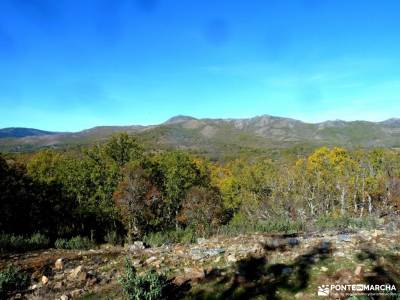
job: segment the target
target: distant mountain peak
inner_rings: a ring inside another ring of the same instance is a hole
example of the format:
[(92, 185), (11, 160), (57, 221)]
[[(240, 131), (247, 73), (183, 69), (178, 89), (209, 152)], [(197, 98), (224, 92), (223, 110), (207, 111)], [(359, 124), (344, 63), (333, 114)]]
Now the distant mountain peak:
[(31, 128), (13, 127), (8, 127), (10, 128), (6, 128), (0, 129), (0, 138), (16, 138), (32, 136), (36, 136), (51, 135), (58, 134), (58, 132), (53, 132), (35, 129)]
[(385, 125), (394, 126), (399, 126), (400, 124), (400, 118), (391, 118), (389, 119), (388, 119), (382, 122), (381, 123)]
[(197, 120), (196, 118), (189, 116), (181, 115), (177, 115), (167, 120), (164, 124), (176, 124), (185, 122), (193, 120)]

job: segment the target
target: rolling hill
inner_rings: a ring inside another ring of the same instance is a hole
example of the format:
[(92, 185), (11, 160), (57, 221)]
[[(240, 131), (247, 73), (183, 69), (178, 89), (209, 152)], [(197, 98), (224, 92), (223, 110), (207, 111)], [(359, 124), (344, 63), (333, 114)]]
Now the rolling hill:
[(37, 136), (50, 135), (59, 134), (58, 132), (54, 132), (46, 131), (30, 128), (29, 128), (9, 127), (11, 128), (6, 128), (0, 129), (0, 139), (3, 138), (18, 138), (30, 136)]
[(7, 152), (14, 152), (29, 151), (47, 147), (56, 148), (80, 145), (85, 145), (106, 140), (112, 134), (118, 132), (127, 132), (135, 135), (149, 146), (159, 147), (187, 149), (214, 156), (232, 152), (237, 153), (243, 151), (262, 151), (269, 149), (290, 147), (300, 145), (315, 146), (326, 145), (330, 146), (334, 145), (352, 147), (400, 147), (400, 119), (391, 119), (381, 122), (355, 121), (348, 122), (339, 120), (316, 123), (307, 123), (293, 119), (263, 115), (246, 119), (198, 119), (187, 116), (176, 116), (161, 124), (149, 126), (106, 126), (96, 127), (78, 132), (66, 133), (47, 132), (33, 129), (13, 128), (0, 130), (0, 151)]

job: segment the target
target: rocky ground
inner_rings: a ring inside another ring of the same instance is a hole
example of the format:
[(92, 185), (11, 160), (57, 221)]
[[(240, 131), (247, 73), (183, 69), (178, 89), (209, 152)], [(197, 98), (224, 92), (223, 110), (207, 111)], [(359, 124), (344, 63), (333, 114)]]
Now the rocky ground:
[[(293, 235), (256, 234), (233, 237), (216, 237), (209, 239), (199, 239), (198, 243), (189, 245), (177, 244), (153, 248), (146, 248), (139, 242), (124, 248), (104, 245), (99, 249), (83, 251), (50, 250), (3, 256), (0, 259), (0, 268), (10, 263), (16, 264), (31, 274), (33, 284), (25, 292), (13, 295), (11, 299), (124, 299), (121, 288), (117, 280), (123, 271), (124, 261), (128, 257), (139, 271), (154, 268), (168, 275), (171, 280), (171, 299), (317, 299), (317, 287), (325, 284), (388, 283), (397, 285), (400, 290), (400, 231), (398, 225), (383, 226), (379, 229), (340, 232), (336, 231)], [(347, 296), (336, 293), (331, 293), (330, 297), (343, 299)]]

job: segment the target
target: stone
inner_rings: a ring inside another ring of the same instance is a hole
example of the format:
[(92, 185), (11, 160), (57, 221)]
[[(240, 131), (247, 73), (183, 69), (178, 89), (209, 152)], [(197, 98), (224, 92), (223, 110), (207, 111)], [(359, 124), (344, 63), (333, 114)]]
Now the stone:
[(175, 285), (179, 286), (183, 284), (189, 280), (183, 275), (179, 275), (179, 276), (174, 277), (173, 281), (172, 281)]
[(376, 238), (382, 235), (383, 235), (383, 231), (375, 229), (372, 233), (371, 236), (374, 238)]
[(142, 263), (140, 259), (133, 259), (132, 262), (133, 266), (137, 267), (141, 266)]
[(328, 268), (324, 266), (322, 266), (320, 270), (323, 272), (327, 272), (328, 270)]
[(129, 245), (128, 246), (128, 251), (131, 252), (135, 252), (140, 251), (145, 249), (146, 247), (144, 243), (145, 242), (139, 241), (134, 241), (133, 244)]
[(293, 271), (292, 268), (288, 267), (284, 267), (282, 270), (282, 275), (290, 275), (292, 272)]
[(63, 270), (64, 268), (64, 262), (63, 258), (58, 258), (60, 259), (57, 259), (54, 266), (55, 270)]
[(334, 255), (334, 256), (339, 257), (343, 257), (346, 255), (342, 252), (338, 251), (339, 252), (335, 252)]
[(363, 272), (363, 267), (360, 265), (358, 265), (355, 270), (354, 273), (356, 276), (361, 276)]
[(67, 300), (70, 298), (66, 295), (62, 295), (60, 298), (60, 300)]
[(147, 259), (146, 259), (145, 263), (147, 264), (151, 264), (153, 262), (157, 260), (157, 257), (153, 256), (151, 257)]
[(194, 280), (199, 280), (204, 278), (205, 276), (205, 274), (204, 269), (200, 268), (184, 268), (185, 276), (187, 279)]
[(347, 234), (339, 234), (337, 238), (339, 240), (337, 241), (344, 242), (351, 242), (351, 237)]
[(219, 263), (221, 260), (221, 256), (219, 256), (215, 258), (214, 263)]
[(289, 238), (288, 237), (287, 242), (290, 247), (298, 246), (300, 244), (300, 240), (297, 238), (295, 238), (291, 237), (293, 238)]
[(73, 280), (84, 281), (85, 281), (87, 277), (87, 273), (83, 266), (82, 267), (81, 265), (74, 269), (73, 269), (69, 275), (69, 279)]
[(229, 263), (235, 263), (237, 261), (237, 257), (236, 259), (235, 255), (231, 254), (226, 257), (226, 261)]
[(61, 290), (63, 288), (64, 284), (64, 282), (62, 281), (58, 282), (57, 281), (54, 285), (54, 289)]
[(191, 254), (193, 259), (197, 260), (202, 259), (206, 257), (210, 257), (218, 255), (223, 253), (226, 251), (222, 248), (196, 248), (191, 250)]
[(208, 240), (204, 238), (197, 238), (197, 242), (198, 244), (202, 244), (206, 242)]
[(303, 292), (299, 292), (295, 294), (295, 298), (298, 299), (302, 298), (304, 295), (304, 293)]
[(72, 298), (75, 299), (82, 295), (84, 291), (81, 289), (77, 289), (72, 291), (71, 290), (71, 294), (70, 292)]
[(48, 277), (43, 275), (41, 279), (42, 284), (45, 285), (49, 282), (49, 281)]

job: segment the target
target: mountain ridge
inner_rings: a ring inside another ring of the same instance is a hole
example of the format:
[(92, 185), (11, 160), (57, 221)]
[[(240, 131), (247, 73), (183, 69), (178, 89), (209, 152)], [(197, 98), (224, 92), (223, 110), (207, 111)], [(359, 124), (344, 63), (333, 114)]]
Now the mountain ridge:
[[(194, 150), (204, 153), (222, 153), (233, 150), (241, 152), (244, 148), (256, 151), (274, 148), (283, 148), (303, 144), (314, 146), (325, 145), (330, 145), (354, 147), (400, 147), (400, 119), (394, 118), (379, 122), (375, 122), (358, 120), (354, 121), (332, 120), (316, 123), (308, 123), (300, 120), (263, 114), (250, 118), (198, 118), (181, 115), (175, 116), (162, 123), (157, 125), (99, 126), (76, 132), (62, 133), (38, 130), (31, 136), (19, 136), (0, 138), (0, 151), (12, 152), (29, 151), (49, 147), (56, 148), (74, 145), (84, 145), (103, 141), (116, 132), (126, 132), (136, 135), (143, 141), (151, 146)], [(0, 136), (4, 132), (4, 129), (0, 129)]]

